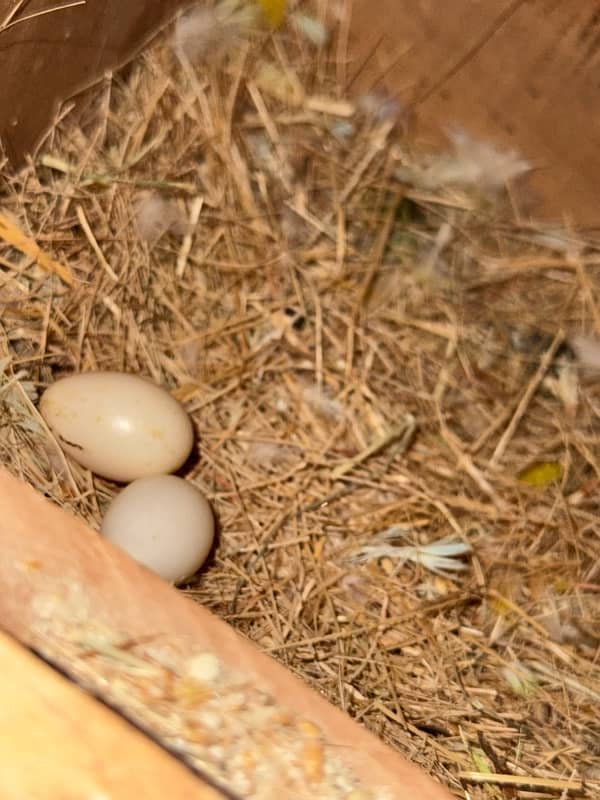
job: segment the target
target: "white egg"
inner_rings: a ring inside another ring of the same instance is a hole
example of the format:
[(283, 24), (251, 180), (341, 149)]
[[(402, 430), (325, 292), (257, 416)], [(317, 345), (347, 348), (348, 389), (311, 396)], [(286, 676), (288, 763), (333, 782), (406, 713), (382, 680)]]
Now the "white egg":
[(194, 574), (206, 560), (214, 539), (214, 518), (209, 503), (200, 491), (189, 482), (171, 475), (160, 475), (136, 480), (119, 493), (108, 508), (101, 527), (101, 533), (139, 562), (168, 581), (179, 582)]
[(40, 401), (40, 412), (64, 450), (76, 461), (99, 475), (116, 481), (127, 482), (146, 476), (174, 472), (187, 460), (193, 447), (194, 435), (191, 420), (181, 405), (168, 391), (145, 378), (136, 375), (114, 372), (91, 372), (74, 375), (58, 380), (45, 391)]

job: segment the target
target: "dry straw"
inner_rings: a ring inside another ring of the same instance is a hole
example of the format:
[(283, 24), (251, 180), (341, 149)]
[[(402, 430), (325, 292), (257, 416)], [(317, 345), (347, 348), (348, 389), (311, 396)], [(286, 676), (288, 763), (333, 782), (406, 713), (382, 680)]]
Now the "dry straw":
[[(483, 181), (486, 168), (511, 179), (526, 168), (521, 160), (478, 145), (470, 168), (468, 139), (454, 135), (455, 153), (422, 160), (410, 154), (397, 104), (344, 96), (344, 36), (338, 39), (333, 3), (302, 4), (292, 23), (269, 35), (229, 4), (203, 20), (234, 14), (219, 31), (204, 31), (205, 49), (174, 47), (170, 31), (104, 88), (76, 120), (65, 119), (48, 137), (38, 158), (18, 175), (4, 174), (0, 244), (1, 455), (8, 468), (95, 527), (116, 489), (66, 460), (36, 410), (37, 394), (59, 376), (83, 370), (114, 369), (142, 373), (169, 387), (191, 413), (199, 436), (199, 458), (185, 476), (209, 494), (221, 522), (215, 561), (182, 591), (211, 609), (391, 744), (454, 789), (458, 798), (596, 797), (600, 789), (600, 728), (598, 723), (600, 400), (597, 371), (583, 369), (568, 341), (586, 342), (587, 362), (598, 361), (600, 243), (515, 219), (497, 178)], [(391, 529), (407, 531), (397, 552), (392, 541), (362, 561), (376, 534)], [(466, 567), (438, 574), (429, 569), (436, 552)], [(140, 203), (153, 218), (139, 221)], [(435, 551), (440, 541), (459, 549)]]

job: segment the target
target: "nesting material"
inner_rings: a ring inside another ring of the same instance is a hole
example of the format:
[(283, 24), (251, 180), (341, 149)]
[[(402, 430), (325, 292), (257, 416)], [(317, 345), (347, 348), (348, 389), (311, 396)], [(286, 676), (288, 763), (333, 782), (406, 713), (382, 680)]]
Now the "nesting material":
[[(352, 77), (329, 3), (295, 4), (327, 27), (333, 51), (318, 49), (295, 24), (252, 38), (197, 67), (174, 56), (172, 30), (143, 55), (98, 103), (97, 120), (80, 130), (66, 120), (49, 137), (39, 161), (3, 183), (2, 209), (21, 232), (21, 249), (5, 240), (0, 248), (0, 339), (1, 401), (0, 456), (10, 470), (96, 528), (118, 488), (66, 458), (43, 421), (33, 398), (62, 376), (89, 370), (123, 370), (152, 378), (181, 402), (201, 435), (199, 457), (184, 474), (214, 506), (222, 532), (214, 560), (185, 593), (202, 603), (461, 796), (490, 775), (508, 775), (518, 796), (526, 797), (530, 780), (551, 781), (557, 799), (572, 776), (598, 792), (598, 601), (600, 454), (597, 374), (583, 366), (568, 342), (600, 336), (599, 241), (591, 235), (541, 227), (512, 215), (509, 193), (466, 182), (418, 182), (432, 163), (456, 165), (457, 152), (421, 158), (401, 136), (403, 118), (365, 108), (344, 92)], [(176, 201), (190, 225), (149, 242), (137, 229), (134, 198), (148, 188)], [(438, 542), (468, 545), (464, 568), (442, 576), (427, 568)], [(376, 534), (400, 527), (406, 560), (392, 550), (357, 562)], [(559, 464), (540, 486), (519, 479), (535, 463)], [(525, 159), (515, 155), (502, 175), (513, 178)], [(560, 608), (560, 625), (548, 625), (548, 605)], [(51, 261), (33, 258), (32, 241)], [(482, 164), (497, 163), (483, 147)], [(80, 206), (94, 239), (85, 232)]]

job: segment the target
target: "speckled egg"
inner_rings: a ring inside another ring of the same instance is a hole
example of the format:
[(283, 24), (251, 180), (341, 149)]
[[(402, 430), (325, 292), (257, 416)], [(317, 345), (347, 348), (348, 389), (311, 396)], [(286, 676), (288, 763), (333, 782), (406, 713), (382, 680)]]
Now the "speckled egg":
[(81, 465), (106, 478), (121, 482), (128, 482), (147, 476), (174, 472), (185, 463), (191, 452), (194, 441), (194, 433), (191, 421), (181, 404), (164, 389), (146, 378), (131, 374), (114, 372), (88, 372), (60, 379), (48, 388), (41, 397), (39, 410), (65, 452)]
[(214, 538), (214, 519), (209, 502), (197, 488), (187, 481), (171, 475), (163, 475), (136, 480), (119, 493), (108, 508), (102, 523), (101, 532), (104, 536), (148, 568), (170, 582), (178, 583), (192, 575), (202, 566), (210, 551)]

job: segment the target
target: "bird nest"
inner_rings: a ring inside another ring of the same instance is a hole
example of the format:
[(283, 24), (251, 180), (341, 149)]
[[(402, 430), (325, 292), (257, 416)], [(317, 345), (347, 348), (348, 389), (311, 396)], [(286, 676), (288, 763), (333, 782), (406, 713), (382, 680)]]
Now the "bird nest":
[(4, 167), (0, 227), (1, 452), (8, 469), (96, 528), (117, 488), (66, 459), (36, 409), (39, 392), (61, 376), (89, 370), (121, 370), (148, 376), (172, 391), (193, 418), (200, 456), (182, 475), (209, 496), (220, 524), (213, 561), (180, 590), (221, 617), (463, 798), (594, 796), (600, 787), (598, 629), (600, 382), (599, 242), (515, 218), (505, 186), (528, 168), (522, 160), (455, 133), (448, 154), (417, 155), (404, 135), (403, 108), (377, 94), (346, 96), (344, 36), (330, 4), (303, 4), (276, 32), (266, 32), (233, 3), (221, 3), (183, 16), (124, 71), (102, 84), (75, 114), (65, 113), (30, 164), (16, 175)]

